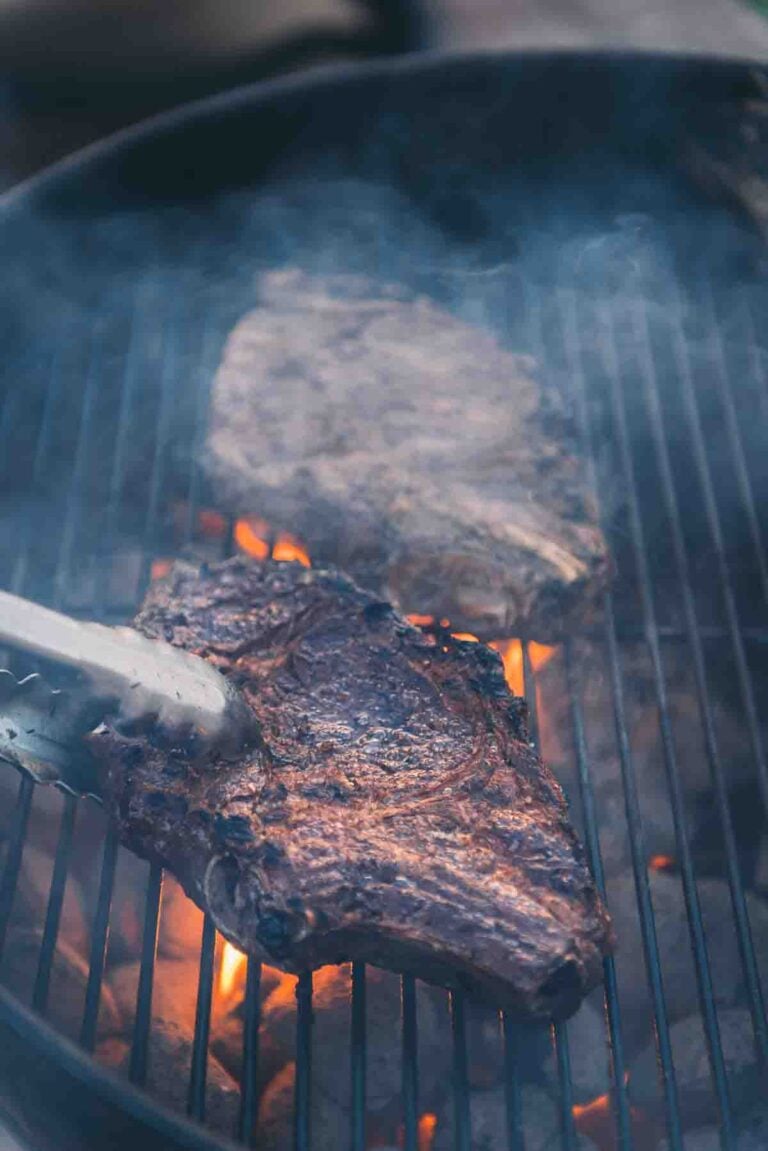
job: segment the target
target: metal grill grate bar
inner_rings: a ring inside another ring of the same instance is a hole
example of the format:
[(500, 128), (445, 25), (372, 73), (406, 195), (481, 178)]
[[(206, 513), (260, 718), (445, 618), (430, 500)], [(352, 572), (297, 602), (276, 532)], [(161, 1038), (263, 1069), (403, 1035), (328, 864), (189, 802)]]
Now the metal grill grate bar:
[(312, 1052), (312, 1001), (313, 981), (312, 972), (301, 974), (296, 990), (297, 1006), (294, 1135), (294, 1151), (311, 1151), (311, 1074)]
[(152, 864), (147, 884), (140, 970), (129, 1069), (129, 1077), (133, 1083), (143, 1087), (146, 1080), (151, 1021), (152, 999), (163, 877), (162, 869), (158, 865)]
[[(641, 817), (627, 730), (624, 702), (624, 693), (615, 626), (612, 594), (607, 592), (604, 601), (604, 611), (614, 718), (629, 835), (630, 850), (643, 947), (656, 1027), (656, 1040), (663, 1087), (667, 1129), (672, 1151), (682, 1151), (682, 1133), (675, 1074), (670, 1041), (668, 1015), (661, 976), (660, 960), (653, 908), (648, 881)], [(570, 290), (559, 293), (563, 309), (564, 332), (571, 378), (574, 382), (575, 409), (587, 461), (590, 485), (602, 511), (592, 439), (584, 376), (582, 352), (574, 299)]]
[(699, 1000), (707, 1042), (712, 1075), (718, 1102), (724, 1149), (728, 1151), (733, 1145), (732, 1115), (703, 923), (692, 863), (682, 790), (674, 745), (657, 629), (653, 595), (625, 410), (622, 401), (619, 363), (608, 305), (599, 307), (599, 328), (604, 365), (609, 382), (613, 415), (627, 492), (630, 528), (649, 649), (653, 670), (664, 761), (675, 833), (675, 840), (680, 867), (699, 992)]
[(762, 531), (757, 512), (753, 486), (735, 407), (729, 373), (727, 368), (721, 328), (714, 301), (711, 283), (707, 281), (704, 288), (706, 312), (710, 319), (708, 326), (715, 380), (725, 417), (725, 429), (741, 499), (746, 514), (749, 533), (759, 578), (764, 605), (768, 608), (768, 560)]
[(201, 1121), (205, 1118), (205, 1100), (207, 1076), (207, 1063), (213, 990), (214, 959), (216, 940), (216, 928), (210, 916), (206, 914), (203, 921), (197, 998), (188, 1101), (188, 1115)]
[[(34, 493), (39, 489), (50, 456), (50, 442), (54, 421), (53, 417), (58, 398), (62, 375), (60, 362), (61, 354), (61, 342), (57, 339), (49, 367), (45, 398), (36, 440), (31, 479), (31, 488)], [(23, 523), (18, 552), (15, 561), (11, 578), (11, 590), (20, 595), (27, 580), (27, 568), (30, 545), (34, 528), (32, 517), (28, 516)]]
[(636, 302), (633, 311), (640, 354), (645, 398), (650, 415), (656, 454), (662, 478), (662, 494), (670, 526), (676, 567), (681, 591), (706, 750), (713, 783), (716, 803), (726, 849), (726, 864), (739, 946), (758, 1048), (763, 1061), (768, 1054), (768, 1032), (766, 1026), (764, 1004), (738, 862), (737, 845), (729, 804), (727, 787), (720, 758), (706, 673), (702, 642), (699, 631), (688, 560), (683, 538), (681, 520), (664, 428), (654, 362), (652, 357), (646, 314), (641, 302)]
[(0, 881), (0, 958), (2, 957), (17, 884), (23, 849), (26, 837), (34, 789), (34, 784), (30, 776), (24, 775), (20, 781), (5, 858), (2, 877)]
[(449, 992), (452, 1037), (453, 1045), (452, 1078), (454, 1105), (454, 1151), (471, 1151), (471, 1124), (469, 1096), (466, 1035), (465, 1003), (463, 992), (457, 990)]
[(60, 829), (57, 846), (44, 927), (32, 1000), (33, 1007), (41, 1013), (45, 1013), (47, 1006), (51, 972), (58, 934), (72, 848), (77, 806), (77, 797), (67, 793), (64, 798)]
[(418, 1030), (415, 982), (413, 975), (404, 975), (401, 982), (402, 1022), (402, 1085), (404, 1140), (404, 1151), (418, 1151), (418, 1100), (419, 1096), (418, 1073)]
[[(583, 717), (574, 665), (572, 644), (569, 640), (565, 645), (566, 679), (570, 703), (580, 795), (585, 833), (585, 845), (590, 868), (601, 898), (606, 900), (606, 886), (598, 833), (593, 789), (589, 769)], [(617, 1127), (619, 1151), (630, 1151), (632, 1144), (632, 1129), (627, 1087), (626, 1066), (614, 956), (608, 955), (603, 959), (605, 1003), (607, 1016), (612, 1085), (611, 1096)]]
[(98, 895), (92, 930), (92, 936), (89, 960), (89, 971), (80, 1037), (80, 1043), (89, 1052), (94, 1051), (102, 986), (106, 961), (109, 932), (109, 926), (118, 849), (118, 838), (116, 829), (111, 825), (107, 830), (104, 843)]
[(684, 403), (697, 472), (713, 548), (742, 698), (750, 740), (765, 807), (768, 814), (768, 765), (755, 702), (752, 680), (741, 635), (733, 583), (726, 554), (720, 517), (717, 505), (691, 371), (688, 346), (679, 316), (682, 305), (678, 294), (672, 311), (678, 318), (671, 326), (676, 373)]
[(505, 1012), (502, 1016), (502, 1029), (504, 1044), (504, 1078), (507, 1126), (508, 1151), (525, 1151), (520, 1083), (519, 1049), (517, 1027)]
[(351, 1147), (353, 1151), (365, 1151), (366, 1141), (366, 972), (365, 965), (361, 963), (353, 963), (352, 968), (351, 1064), (350, 1062), (352, 1116)]
[[(551, 1027), (551, 1035), (558, 1077), (561, 1136), (563, 1151), (576, 1151), (576, 1135), (573, 1116), (573, 1098), (567, 1030), (567, 1024), (559, 1023)], [(523, 643), (522, 648), (523, 674), (523, 691), (528, 705), (529, 715), (529, 732), (533, 743), (540, 751), (540, 739), (537, 695), (535, 677), (532, 668), (529, 643)]]
[(241, 1142), (254, 1146), (258, 1145), (256, 1128), (258, 1104), (258, 1071), (259, 1047), (261, 963), (250, 957), (247, 962), (247, 968), (243, 1033), (243, 1053), (241, 1079), (241, 1101), (238, 1125), (238, 1136)]

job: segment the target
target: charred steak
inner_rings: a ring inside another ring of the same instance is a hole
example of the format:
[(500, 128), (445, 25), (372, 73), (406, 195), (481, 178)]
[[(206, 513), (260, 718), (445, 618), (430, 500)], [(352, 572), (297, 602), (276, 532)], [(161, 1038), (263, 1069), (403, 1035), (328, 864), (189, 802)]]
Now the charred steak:
[(583, 623), (607, 577), (607, 553), (561, 401), (554, 388), (536, 380), (531, 359), (505, 351), (489, 330), (467, 323), (428, 300), (358, 277), (313, 277), (292, 270), (267, 274), (261, 281), (262, 306), (245, 316), (231, 334), (213, 387), (207, 463), (220, 502), (236, 514), (262, 517), (304, 539), (315, 562), (336, 564), (403, 611), (450, 618), (454, 630), (469, 631), (487, 639), (514, 633), (545, 640), (555, 637), (576, 616)]
[(525, 728), (525, 703), (509, 694), (498, 655), (481, 644), (430, 638), (337, 571), (236, 559), (202, 571), (181, 565), (152, 589), (134, 624), (140, 631), (203, 655), (240, 686), (261, 725), (261, 746), (232, 760), (197, 763), (181, 750), (103, 729), (91, 738), (106, 769), (105, 794), (126, 845), (172, 869), (194, 901), (210, 912), (222, 933), (241, 949), (292, 971), (353, 958), (418, 973), (423, 978), (463, 985), (503, 1007), (540, 1016), (568, 1014), (600, 976), (602, 955), (610, 943), (610, 928), (571, 826), (561, 789), (532, 748)]

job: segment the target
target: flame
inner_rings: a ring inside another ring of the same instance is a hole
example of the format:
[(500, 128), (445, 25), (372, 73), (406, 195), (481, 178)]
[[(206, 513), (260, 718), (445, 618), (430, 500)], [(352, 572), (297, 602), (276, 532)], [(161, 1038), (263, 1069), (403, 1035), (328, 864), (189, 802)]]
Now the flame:
[[(521, 697), (524, 693), (524, 667), (522, 643), (520, 639), (511, 638), (492, 641), (489, 646), (498, 652), (502, 659), (506, 681), (512, 693)], [(557, 651), (557, 647), (546, 645), (531, 641), (528, 645), (528, 653), (532, 672), (537, 673), (550, 661)]]
[(431, 1151), (433, 1145), (438, 1122), (437, 1117), (434, 1113), (426, 1112), (419, 1117), (417, 1129), (417, 1141), (418, 1151)]
[(411, 614), (407, 614), (405, 618), (414, 626), (425, 627), (432, 627), (435, 623), (435, 617), (431, 615), (425, 615), (417, 613), (413, 613)]
[(504, 670), (505, 680), (510, 689), (515, 695), (522, 696), (524, 692), (524, 681), (522, 647), (519, 639), (494, 640), (488, 645), (500, 654)]
[[(266, 559), (270, 554), (270, 527), (265, 521), (253, 518), (237, 519), (234, 531), (235, 544), (247, 554), (259, 559)], [(271, 549), (272, 558), (279, 561), (296, 561), (307, 567), (311, 566), (310, 557), (305, 547), (294, 537), (287, 533), (279, 533)]]
[[(618, 1151), (618, 1142), (610, 1092), (600, 1095), (583, 1105), (573, 1105), (572, 1112), (575, 1127), (579, 1133), (586, 1136), (602, 1151)], [(632, 1145), (637, 1147), (639, 1151), (646, 1151), (657, 1146), (661, 1135), (659, 1128), (658, 1118), (646, 1113), (641, 1107), (629, 1106), (632, 1132)], [(625, 1070), (624, 1077), (625, 1086), (629, 1081), (629, 1072)]]
[(461, 632), (457, 633), (451, 633), (452, 637), (458, 640), (466, 642), (476, 643), (480, 642), (476, 636), (471, 633), (464, 633)]
[(278, 561), (296, 561), (306, 567), (311, 567), (310, 558), (305, 548), (293, 537), (284, 532), (278, 536), (272, 551), (272, 558)]
[(575, 1126), (578, 1132), (592, 1140), (595, 1145), (603, 1151), (614, 1151), (616, 1143), (612, 1113), (610, 1093), (605, 1093), (583, 1105), (573, 1105), (572, 1112)]
[(610, 1093), (605, 1093), (583, 1105), (573, 1105), (572, 1112), (577, 1128), (585, 1134), (588, 1126), (585, 1121), (596, 1116), (605, 1114), (610, 1112)]
[(268, 542), (262, 535), (268, 535), (268, 526), (261, 521), (240, 519), (235, 523), (234, 540), (238, 547), (247, 554), (259, 559), (267, 559), (270, 551)]
[(152, 561), (150, 569), (150, 580), (155, 581), (161, 579), (168, 575), (172, 566), (172, 562), (170, 559), (160, 558)]
[(663, 854), (654, 854), (648, 861), (648, 865), (650, 869), (661, 872), (674, 870), (677, 861), (671, 856)]
[(221, 996), (228, 997), (235, 989), (236, 985), (244, 980), (247, 956), (225, 940), (222, 952), (218, 980), (218, 991)]

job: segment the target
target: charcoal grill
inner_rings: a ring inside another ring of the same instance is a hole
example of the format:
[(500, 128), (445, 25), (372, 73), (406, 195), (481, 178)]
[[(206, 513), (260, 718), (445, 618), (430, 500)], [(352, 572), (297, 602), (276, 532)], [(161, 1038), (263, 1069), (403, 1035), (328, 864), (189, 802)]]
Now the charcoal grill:
[[(684, 1132), (670, 1031), (675, 1008), (667, 993), (649, 880), (646, 808), (627, 711), (636, 688), (627, 653), (641, 651), (649, 682), (708, 1055), (711, 1099), (723, 1148), (734, 1148), (740, 1113), (724, 1059), (698, 879), (714, 873), (729, 883), (731, 919), (718, 928), (738, 937), (742, 999), (750, 1011), (758, 1066), (768, 1059), (768, 1030), (761, 981), (768, 959), (753, 943), (747, 897), (752, 849), (765, 825), (768, 782), (764, 729), (768, 631), (768, 561), (763, 534), (768, 477), (764, 439), (768, 406), (765, 251), (741, 167), (754, 172), (768, 153), (768, 118), (748, 126), (767, 79), (752, 66), (638, 57), (548, 55), (393, 62), (238, 91), (165, 116), (65, 162), (6, 197), (0, 216), (4, 353), (0, 371), (0, 584), (69, 612), (114, 621), (130, 617), (158, 559), (213, 548), (199, 533), (198, 509), (216, 505), (199, 468), (209, 384), (226, 334), (254, 300), (257, 271), (291, 262), (315, 271), (350, 270), (407, 283), (495, 330), (512, 349), (531, 352), (566, 391), (575, 413), (617, 571), (600, 619), (560, 648), (569, 754), (561, 770), (598, 886), (611, 897), (611, 877), (601, 862), (609, 827), (593, 788), (591, 746), (596, 709), (584, 695), (583, 643), (600, 654), (604, 692), (596, 712), (615, 735), (614, 750), (659, 1066), (658, 1130), (679, 1151)], [(119, 846), (104, 828), (79, 1048), (45, 1024), (67, 870), (84, 819), (79, 801), (65, 797), (31, 1005), (0, 991), (0, 1063), (4, 1096), (14, 1116), (46, 1146), (204, 1148), (227, 1146), (198, 1124), (169, 1114), (142, 1092), (152, 1031), (151, 1002), (163, 876), (155, 866), (148, 873), (129, 1087), (92, 1061)], [(634, 1121), (620, 983), (622, 953), (605, 961), (605, 1059), (610, 1071), (610, 1127), (616, 1148), (653, 1146)], [(691, 758), (669, 701), (669, 666), (683, 654), (709, 783), (706, 851), (692, 825), (686, 774)], [(353, 966), (349, 1047), (337, 1059), (353, 1087), (348, 1146), (364, 1151), (366, 1144), (366, 971)], [(203, 1124), (216, 931), (204, 921), (188, 1113)], [(402, 1144), (418, 1149), (419, 1085), (417, 983), (402, 978)], [(312, 974), (298, 981), (294, 1147), (311, 1149)], [(466, 1002), (451, 993), (453, 1134), (456, 1151), (472, 1148)], [(510, 1150), (524, 1147), (520, 1101), (530, 1033), (506, 1017), (499, 1020)], [(248, 963), (239, 1141), (252, 1142), (257, 1103), (259, 964)], [(36, 788), (20, 780), (0, 880), (0, 950), (5, 941)], [(562, 1148), (577, 1147), (568, 1024), (551, 1031)], [(736, 782), (719, 730), (724, 710), (744, 734), (747, 767)], [(523, 639), (525, 680), (534, 726), (550, 703)], [(230, 530), (218, 550), (233, 548)]]

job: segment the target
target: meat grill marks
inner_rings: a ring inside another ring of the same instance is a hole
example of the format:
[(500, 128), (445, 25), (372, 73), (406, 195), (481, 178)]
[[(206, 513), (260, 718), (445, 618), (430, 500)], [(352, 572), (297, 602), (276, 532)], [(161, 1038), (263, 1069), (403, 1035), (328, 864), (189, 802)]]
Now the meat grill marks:
[(302, 538), (316, 562), (336, 564), (400, 610), (450, 618), (455, 629), (490, 639), (510, 633), (551, 641), (575, 619), (584, 624), (608, 574), (607, 552), (559, 394), (535, 378), (531, 359), (505, 351), (488, 330), (470, 325), (425, 298), (360, 277), (319, 277), (291, 269), (265, 275), (260, 282), (262, 305), (244, 317), (231, 334), (213, 387), (207, 461), (217, 500), (236, 515), (258, 515)]
[(482, 645), (449, 640), (438, 644), (337, 571), (236, 559), (203, 571), (180, 565), (151, 591), (135, 623), (140, 631), (199, 653), (238, 683), (261, 725), (261, 746), (237, 758), (198, 763), (182, 750), (107, 730), (91, 737), (106, 766), (105, 793), (126, 845), (170, 868), (226, 937), (241, 948), (291, 971), (352, 958), (416, 973), (423, 978), (462, 985), (510, 1011), (543, 1016), (568, 1014), (600, 976), (602, 954), (610, 944), (610, 928), (572, 829), (559, 785), (537, 757), (526, 735), (524, 702), (509, 695), (497, 655)]

